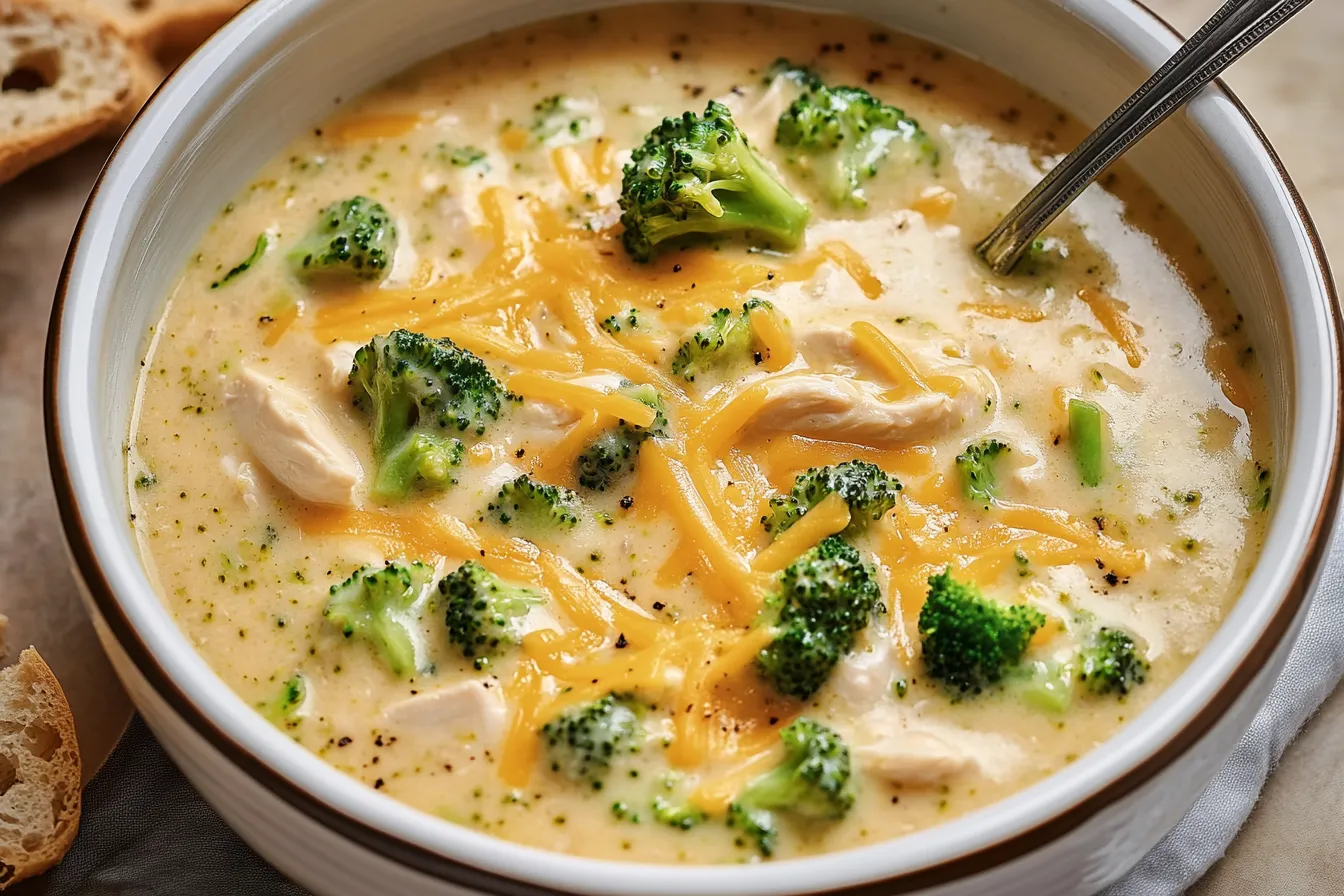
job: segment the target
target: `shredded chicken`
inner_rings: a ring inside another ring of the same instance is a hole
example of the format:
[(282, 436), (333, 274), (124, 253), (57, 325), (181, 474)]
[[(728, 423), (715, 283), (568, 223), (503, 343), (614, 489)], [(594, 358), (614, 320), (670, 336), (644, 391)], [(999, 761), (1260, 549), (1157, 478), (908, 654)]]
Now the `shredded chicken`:
[(915, 706), (909, 709), (888, 704), (873, 709), (860, 718), (853, 736), (857, 745), (854, 754), (860, 766), (870, 773), (896, 783), (919, 786), (940, 784), (964, 774), (975, 773), (996, 781), (1006, 780), (1020, 769), (1025, 760), (1023, 750), (1007, 737), (993, 733), (968, 730), (920, 716)]
[(389, 725), (404, 729), (411, 729), (472, 742), (487, 747), (498, 742), (504, 730), (507, 714), (505, 701), (499, 686), (480, 680), (470, 680), (456, 683), (443, 688), (404, 699), (387, 707), (382, 717)]
[(897, 677), (898, 667), (889, 642), (886, 638), (871, 638), (867, 645), (861, 645), (842, 660), (831, 675), (828, 684), (830, 691), (850, 704), (859, 712), (882, 702), (891, 694), (891, 682)]
[(983, 377), (967, 377), (957, 396), (935, 391), (889, 401), (880, 386), (838, 375), (797, 373), (781, 376), (770, 381), (767, 400), (748, 425), (762, 432), (783, 432), (885, 448), (926, 441), (960, 426), (985, 404)]
[(245, 367), (242, 373), (226, 388), (225, 399), (232, 409), (243, 439), (260, 463), (280, 482), (304, 500), (325, 504), (351, 505), (363, 473), (358, 460), (341, 440), (323, 414), (301, 393), (288, 385)]
[(337, 342), (328, 347), (323, 354), (328, 366), (327, 382), (331, 390), (339, 395), (347, 395), (350, 375), (353, 365), (355, 354), (361, 346), (357, 343), (351, 342)]
[(244, 504), (251, 511), (257, 510), (260, 505), (262, 486), (258, 475), (252, 464), (248, 462), (239, 462), (233, 455), (224, 455), (221, 459), (221, 466), (227, 476), (234, 480)]

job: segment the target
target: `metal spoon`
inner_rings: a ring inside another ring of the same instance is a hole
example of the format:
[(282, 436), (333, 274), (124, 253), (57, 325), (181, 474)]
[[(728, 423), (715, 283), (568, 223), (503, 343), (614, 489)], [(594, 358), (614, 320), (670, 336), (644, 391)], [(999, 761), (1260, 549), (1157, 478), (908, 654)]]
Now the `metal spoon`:
[(1228, 0), (1156, 73), (1040, 181), (975, 249), (996, 273), (1008, 273), (1035, 239), (1102, 171), (1237, 59), (1308, 4), (1312, 0)]

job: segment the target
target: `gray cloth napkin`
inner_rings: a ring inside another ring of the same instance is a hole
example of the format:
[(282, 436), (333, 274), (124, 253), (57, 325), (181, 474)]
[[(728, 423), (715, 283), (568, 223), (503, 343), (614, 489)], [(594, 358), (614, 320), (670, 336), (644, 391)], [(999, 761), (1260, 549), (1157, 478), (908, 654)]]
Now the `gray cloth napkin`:
[[(71, 854), (47, 878), (45, 892), (54, 896), (159, 896), (248, 894), (252, 896), (304, 896), (304, 891), (271, 868), (233, 834), (176, 769), (138, 716), (106, 765), (86, 790), (83, 824)], [(1253, 807), (1270, 771), (1301, 726), (1331, 692), (1344, 672), (1344, 541), (1337, 537), (1303, 632), (1275, 689), (1233, 754), (1189, 813), (1127, 877), (1107, 890), (1105, 896), (1178, 896), (1222, 856)]]

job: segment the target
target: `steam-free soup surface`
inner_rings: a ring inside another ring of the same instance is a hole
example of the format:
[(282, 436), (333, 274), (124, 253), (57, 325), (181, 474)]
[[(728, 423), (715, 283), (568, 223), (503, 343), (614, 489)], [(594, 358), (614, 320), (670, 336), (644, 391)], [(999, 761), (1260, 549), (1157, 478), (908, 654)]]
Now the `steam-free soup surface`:
[[(314, 754), (380, 792), (451, 821), (549, 850), (656, 862), (729, 862), (820, 853), (898, 837), (992, 803), (1074, 762), (1130, 722), (1178, 676), (1219, 625), (1259, 551), (1271, 474), (1256, 361), (1230, 297), (1188, 233), (1130, 173), (1119, 169), (1091, 188), (1012, 277), (993, 277), (969, 248), (1080, 132), (1043, 100), (969, 60), (862, 22), (763, 7), (636, 7), (533, 25), (453, 50), (358, 98), (334, 98), (330, 118), (300, 135), (219, 213), (173, 290), (149, 343), (128, 458), (134, 526), (164, 599), (198, 650), (236, 692)], [(798, 246), (751, 234), (659, 244), (646, 263), (629, 258), (618, 221), (623, 163), (663, 117), (702, 111), (719, 99), (774, 175), (811, 213)], [(455, 341), (513, 393), (487, 425), (438, 433), (462, 443), (462, 456), (420, 466), (400, 498), (378, 485), (387, 457), (375, 452), (375, 400), (351, 374), (353, 349), (398, 328)], [(841, 528), (881, 596), (815, 694), (798, 700), (758, 656), (780, 633), (780, 569)], [(777, 56), (807, 66), (829, 85), (860, 85), (922, 127), (930, 152), (898, 144), (839, 206), (821, 167), (776, 140), (777, 122), (806, 77), (766, 77)], [(788, 758), (779, 732), (800, 718), (826, 726), (847, 749), (853, 806), (766, 805), (776, 842), (725, 820), (761, 776)], [(1019, 639), (970, 677), (931, 666), (928, 578), (944, 572), (1017, 614)], [(358, 195), (385, 208), (396, 249), (366, 279), (314, 275), (290, 254), (332, 204)], [(469, 653), (448, 637), (448, 597), (435, 584), (470, 560), (531, 595), (506, 644)], [(782, 533), (775, 515), (800, 474), (854, 460), (876, 465), (891, 496), (871, 520), (840, 496), (819, 504)], [(389, 562), (420, 561), (400, 614), (327, 606)], [(557, 721), (610, 693), (623, 741), (585, 764)], [(574, 490), (574, 526), (539, 523), (498, 495), (520, 475)], [(635, 435), (630, 461), (599, 491), (578, 474), (593, 441), (611, 431)], [(721, 307), (741, 326), (728, 345), (685, 370), (677, 351)], [(668, 423), (651, 438), (606, 400), (635, 384), (657, 392)], [(1087, 667), (1107, 633), (1133, 643), (1126, 669)], [(969, 445), (992, 455), (990, 491), (968, 491)]]

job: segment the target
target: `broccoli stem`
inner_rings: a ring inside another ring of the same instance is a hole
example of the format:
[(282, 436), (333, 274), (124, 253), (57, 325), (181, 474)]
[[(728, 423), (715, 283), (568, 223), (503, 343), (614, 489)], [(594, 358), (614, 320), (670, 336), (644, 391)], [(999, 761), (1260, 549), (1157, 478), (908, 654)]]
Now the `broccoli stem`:
[(1036, 661), (1030, 664), (1029, 676), (1022, 687), (1021, 694), (1023, 701), (1029, 706), (1042, 712), (1060, 714), (1068, 710), (1072, 700), (1074, 671), (1070, 664), (1053, 661)]
[(1098, 405), (1090, 401), (1079, 399), (1071, 399), (1068, 406), (1069, 435), (1075, 461), (1083, 484), (1089, 487), (1098, 487), (1103, 477), (1104, 459), (1103, 434), (1103, 412)]

